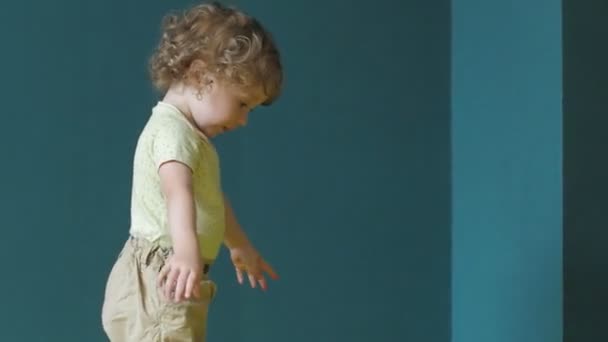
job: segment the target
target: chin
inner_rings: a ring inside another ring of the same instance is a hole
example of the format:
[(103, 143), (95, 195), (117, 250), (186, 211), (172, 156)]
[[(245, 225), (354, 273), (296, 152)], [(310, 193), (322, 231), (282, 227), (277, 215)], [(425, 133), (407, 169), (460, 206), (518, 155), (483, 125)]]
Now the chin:
[(208, 135), (210, 138), (214, 138), (217, 137), (221, 135), (226, 132), (220, 130), (216, 130), (212, 132)]

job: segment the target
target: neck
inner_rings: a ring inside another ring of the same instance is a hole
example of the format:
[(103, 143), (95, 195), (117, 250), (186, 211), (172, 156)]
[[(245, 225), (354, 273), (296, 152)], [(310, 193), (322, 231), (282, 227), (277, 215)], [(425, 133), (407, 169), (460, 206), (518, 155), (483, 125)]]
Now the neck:
[(171, 105), (177, 108), (191, 124), (197, 131), (201, 136), (207, 139), (206, 133), (199, 127), (194, 119), (193, 115), (188, 102), (186, 94), (190, 91), (194, 92), (194, 90), (186, 86), (180, 85), (176, 85), (171, 87), (170, 87), (162, 100), (163, 102)]
[(178, 109), (185, 115), (188, 120), (193, 121), (193, 117), (186, 98), (185, 93), (190, 90), (185, 86), (181, 84), (176, 84), (178, 85), (173, 85), (169, 88), (162, 101), (166, 103), (170, 104), (174, 106)]

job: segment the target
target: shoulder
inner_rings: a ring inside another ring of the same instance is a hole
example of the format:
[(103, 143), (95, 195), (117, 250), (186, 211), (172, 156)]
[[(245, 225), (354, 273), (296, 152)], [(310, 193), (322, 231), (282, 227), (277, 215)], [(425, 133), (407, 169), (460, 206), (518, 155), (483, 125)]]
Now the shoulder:
[(159, 103), (153, 110), (152, 115), (150, 119), (151, 133), (156, 139), (178, 141), (194, 145), (198, 145), (200, 139), (194, 128), (182, 114), (171, 106), (161, 103)]

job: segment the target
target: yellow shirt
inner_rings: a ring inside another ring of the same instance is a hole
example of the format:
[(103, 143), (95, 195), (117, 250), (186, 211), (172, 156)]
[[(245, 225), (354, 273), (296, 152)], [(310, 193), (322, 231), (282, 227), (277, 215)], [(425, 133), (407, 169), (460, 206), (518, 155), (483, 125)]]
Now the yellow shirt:
[(153, 108), (152, 113), (138, 140), (134, 158), (131, 206), (131, 218), (130, 235), (168, 246), (172, 245), (167, 215), (167, 208), (161, 189), (158, 171), (161, 164), (168, 161), (178, 161), (190, 167), (193, 171), (193, 191), (195, 199), (196, 217), (196, 226), (202, 257), (206, 260), (215, 260), (223, 241), (225, 226), (224, 200), (220, 182), (220, 171), (218, 155), (213, 145), (198, 129), (194, 127), (176, 107), (161, 101)]

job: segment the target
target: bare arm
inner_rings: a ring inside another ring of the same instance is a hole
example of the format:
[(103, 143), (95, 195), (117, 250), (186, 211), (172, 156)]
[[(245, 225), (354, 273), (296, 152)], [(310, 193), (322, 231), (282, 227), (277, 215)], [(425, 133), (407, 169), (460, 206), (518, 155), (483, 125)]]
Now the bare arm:
[(224, 244), (230, 249), (237, 247), (242, 247), (250, 245), (250, 242), (239, 224), (233, 209), (227, 197), (224, 195), (225, 213), (226, 227), (224, 239)]
[(159, 169), (159, 173), (161, 181), (161, 188), (166, 201), (169, 226), (173, 245), (174, 253), (159, 276), (159, 282), (163, 281), (166, 276), (165, 289), (165, 295), (169, 298), (173, 290), (176, 301), (190, 297), (192, 293), (198, 291), (198, 284), (201, 274), (201, 262), (196, 230), (196, 218), (192, 182), (192, 172), (190, 168), (180, 162), (169, 162), (162, 165)]
[(233, 209), (226, 197), (224, 197), (226, 221), (226, 227), (224, 239), (224, 243), (230, 251), (231, 259), (235, 267), (238, 282), (242, 285), (246, 272), (252, 289), (258, 283), (263, 290), (267, 290), (267, 282), (264, 276), (264, 273), (268, 274), (272, 279), (278, 279), (278, 276), (274, 270), (261, 256), (252, 244), (239, 224)]
[(159, 169), (159, 173), (161, 181), (161, 188), (166, 200), (168, 220), (175, 253), (186, 253), (188, 254), (198, 252), (198, 243), (196, 237), (194, 200), (192, 182), (192, 172), (186, 165), (176, 162), (170, 162), (162, 165)]

